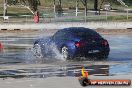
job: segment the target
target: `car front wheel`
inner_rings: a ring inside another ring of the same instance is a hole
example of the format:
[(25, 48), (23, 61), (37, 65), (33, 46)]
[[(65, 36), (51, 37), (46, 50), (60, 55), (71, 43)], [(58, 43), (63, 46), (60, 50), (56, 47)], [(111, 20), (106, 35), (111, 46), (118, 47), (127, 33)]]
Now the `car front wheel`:
[(38, 58), (42, 58), (43, 57), (41, 49), (41, 46), (38, 44), (34, 44), (33, 48), (33, 52), (36, 57)]

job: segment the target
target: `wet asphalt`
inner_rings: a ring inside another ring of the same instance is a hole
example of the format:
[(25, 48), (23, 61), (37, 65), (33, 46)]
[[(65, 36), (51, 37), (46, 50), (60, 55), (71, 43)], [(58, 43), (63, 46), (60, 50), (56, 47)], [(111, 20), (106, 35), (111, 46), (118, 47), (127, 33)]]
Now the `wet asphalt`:
[[(34, 36), (32, 33), (32, 36), (12, 36), (14, 35), (8, 36), (0, 37), (0, 41), (1, 41), (4, 47), (4, 49), (0, 54), (0, 78), (8, 77), (19, 78), (27, 77), (28, 78), (40, 78), (53, 77), (55, 76), (60, 77), (64, 77), (68, 76), (72, 77), (76, 77), (81, 75), (81, 69), (83, 65), (85, 68), (89, 73), (89, 75), (100, 76), (109, 76), (121, 74), (127, 75), (125, 74), (131, 74), (132, 72), (132, 46), (132, 36), (130, 35), (103, 35), (103, 37), (107, 39), (109, 41), (111, 52), (110, 50), (110, 54), (107, 60), (95, 60), (77, 61), (65, 61), (59, 58), (57, 59), (45, 58), (47, 59), (42, 62), (40, 59), (38, 59), (33, 55), (32, 50), (33, 41), (37, 38), (43, 36), (41, 35)], [(13, 68), (11, 67), (15, 66), (18, 68)], [(29, 66), (29, 65), (33, 65), (34, 66)], [(36, 65), (40, 65), (41, 66), (36, 66)], [(44, 66), (47, 65), (48, 63), (48, 66)], [(8, 68), (5, 67), (8, 66)]]

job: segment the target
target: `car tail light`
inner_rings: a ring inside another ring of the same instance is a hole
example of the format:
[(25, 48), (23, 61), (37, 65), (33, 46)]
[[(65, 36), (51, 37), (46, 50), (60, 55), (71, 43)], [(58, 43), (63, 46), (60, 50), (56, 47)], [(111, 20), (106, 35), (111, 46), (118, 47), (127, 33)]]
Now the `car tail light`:
[(107, 40), (103, 40), (102, 43), (102, 45), (107, 46), (108, 45), (108, 41)]
[(75, 45), (76, 47), (80, 47), (84, 46), (85, 42), (81, 40), (82, 41), (76, 42), (75, 41)]

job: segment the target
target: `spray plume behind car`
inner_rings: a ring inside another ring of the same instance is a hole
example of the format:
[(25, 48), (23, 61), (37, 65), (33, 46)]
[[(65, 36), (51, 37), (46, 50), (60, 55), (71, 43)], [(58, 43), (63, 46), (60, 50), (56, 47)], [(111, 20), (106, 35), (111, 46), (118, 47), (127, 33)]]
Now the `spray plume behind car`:
[[(44, 60), (54, 60), (52, 59), (60, 60), (64, 61), (64, 59), (59, 51), (56, 46), (55, 43), (50, 40), (50, 37), (42, 37), (39, 39), (44, 39), (42, 41), (40, 40), (42, 42), (42, 46), (38, 46), (40, 45), (36, 42), (37, 47), (43, 47), (41, 48), (36, 48), (41, 50), (36, 51), (34, 50), (35, 46), (33, 47), (33, 51), (34, 55), (35, 55), (37, 56), (35, 57), (40, 58)], [(40, 55), (37, 55), (35, 54), (39, 54)], [(44, 52), (44, 53), (42, 52), (43, 50)], [(43, 53), (43, 55), (41, 54)]]

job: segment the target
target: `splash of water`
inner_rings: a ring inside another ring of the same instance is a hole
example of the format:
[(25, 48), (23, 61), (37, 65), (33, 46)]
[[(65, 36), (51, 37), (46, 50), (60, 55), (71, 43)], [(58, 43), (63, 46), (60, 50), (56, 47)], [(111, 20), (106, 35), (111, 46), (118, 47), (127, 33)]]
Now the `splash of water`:
[(53, 44), (51, 45), (55, 48), (53, 48), (53, 52), (55, 52), (56, 56), (55, 54), (55, 58), (61, 60), (65, 61), (65, 60), (62, 55), (57, 48), (55, 44)]
[(55, 44), (56, 43), (51, 43), (50, 46), (48, 43), (44, 44), (45, 48), (43, 48), (45, 53), (44, 55), (46, 56), (44, 56), (40, 58), (41, 57), (36, 57), (35, 53), (34, 52), (33, 48), (28, 48), (25, 50), (24, 57), (26, 63), (32, 63), (30, 64), (35, 63), (44, 63), (48, 62), (61, 61), (65, 61), (65, 60), (60, 52), (57, 48)]

